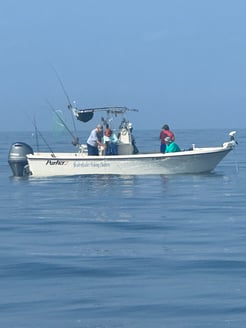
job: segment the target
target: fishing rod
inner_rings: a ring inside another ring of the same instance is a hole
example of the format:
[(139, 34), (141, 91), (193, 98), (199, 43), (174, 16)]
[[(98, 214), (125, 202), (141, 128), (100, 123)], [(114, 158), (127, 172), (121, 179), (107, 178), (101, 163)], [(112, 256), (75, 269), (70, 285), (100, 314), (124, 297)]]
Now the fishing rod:
[(68, 108), (70, 111), (72, 115), (72, 117), (73, 125), (76, 137), (76, 139), (78, 138), (77, 135), (78, 135), (75, 123), (73, 109), (75, 108), (72, 105), (71, 101), (68, 94), (62, 81), (57, 71), (53, 65), (52, 66), (52, 67), (55, 73), (56, 77), (58, 80), (65, 95), (67, 99), (68, 103)]
[(72, 143), (75, 146), (80, 145), (79, 138), (75, 135), (74, 135), (65, 122), (55, 109), (50, 103), (47, 99), (47, 102), (50, 107), (50, 108), (54, 114), (55, 114), (62, 124), (66, 129), (72, 137), (73, 138)]
[(35, 134), (36, 144), (37, 151), (39, 152), (39, 144), (38, 135), (37, 128), (36, 119), (34, 116), (33, 122), (35, 130)]
[(46, 140), (39, 129), (38, 130), (35, 118), (32, 123), (33, 123), (35, 129), (36, 139), (37, 144), (38, 146), (38, 142), (37, 133), (38, 133), (46, 145), (50, 151), (52, 155), (52, 157), (56, 157), (55, 154)]

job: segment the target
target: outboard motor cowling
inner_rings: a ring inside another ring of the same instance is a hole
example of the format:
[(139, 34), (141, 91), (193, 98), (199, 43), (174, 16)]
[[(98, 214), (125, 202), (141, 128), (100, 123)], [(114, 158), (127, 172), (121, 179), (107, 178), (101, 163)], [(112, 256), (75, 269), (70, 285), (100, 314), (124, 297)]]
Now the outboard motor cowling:
[(27, 164), (28, 164), (26, 155), (29, 154), (33, 154), (33, 150), (32, 147), (27, 144), (23, 142), (17, 142), (13, 144), (12, 144), (10, 149), (9, 151), (8, 162), (12, 170), (14, 176), (21, 177), (22, 177), (28, 174), (28, 170), (26, 170), (26, 168)]

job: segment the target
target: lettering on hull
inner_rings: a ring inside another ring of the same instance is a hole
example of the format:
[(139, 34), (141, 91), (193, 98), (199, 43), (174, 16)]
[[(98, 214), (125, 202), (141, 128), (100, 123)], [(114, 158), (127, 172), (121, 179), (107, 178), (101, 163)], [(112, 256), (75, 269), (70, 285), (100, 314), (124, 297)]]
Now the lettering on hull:
[(55, 160), (51, 159), (46, 161), (46, 165), (50, 165), (59, 166), (66, 165), (67, 163), (67, 161), (63, 160), (58, 160), (60, 159)]
[(74, 162), (73, 166), (76, 167), (87, 168), (91, 167), (96, 168), (103, 168), (110, 167), (110, 163), (102, 162), (97, 162), (91, 161), (81, 162), (78, 161)]

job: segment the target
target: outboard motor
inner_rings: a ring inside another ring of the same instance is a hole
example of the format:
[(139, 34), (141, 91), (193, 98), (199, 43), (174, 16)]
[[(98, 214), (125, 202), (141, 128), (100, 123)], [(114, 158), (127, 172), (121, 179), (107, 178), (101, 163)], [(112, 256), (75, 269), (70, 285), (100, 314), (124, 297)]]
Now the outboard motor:
[(33, 154), (33, 149), (27, 144), (23, 142), (17, 142), (13, 144), (12, 144), (10, 149), (9, 151), (8, 162), (12, 170), (14, 176), (18, 177), (22, 177), (28, 174), (28, 172), (26, 169), (26, 165), (28, 164), (26, 155), (29, 154)]

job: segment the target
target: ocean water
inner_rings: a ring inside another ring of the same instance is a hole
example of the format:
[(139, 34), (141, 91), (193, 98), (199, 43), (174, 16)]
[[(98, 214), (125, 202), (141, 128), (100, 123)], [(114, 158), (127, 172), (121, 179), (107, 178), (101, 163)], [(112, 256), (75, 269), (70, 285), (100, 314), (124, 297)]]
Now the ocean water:
[[(246, 327), (246, 158), (245, 154), (246, 130), (240, 129), (237, 134), (238, 146), (219, 165), (213, 173), (196, 175), (150, 176), (93, 176), (62, 178), (24, 179), (13, 178), (7, 162), (10, 145), (16, 141), (24, 141), (36, 148), (36, 141), (31, 132), (0, 132), (0, 139), (0, 244), (0, 327), (17, 328), (111, 328), (188, 327)], [(228, 129), (175, 131), (178, 144), (183, 148), (189, 148), (193, 142), (200, 146), (218, 145), (228, 140)], [(135, 136), (140, 150), (159, 149), (158, 131), (136, 131)], [(71, 148), (70, 137), (42, 133), (54, 150)], [(45, 148), (44, 140), (39, 140), (39, 148)], [(86, 135), (81, 133), (85, 140)]]

